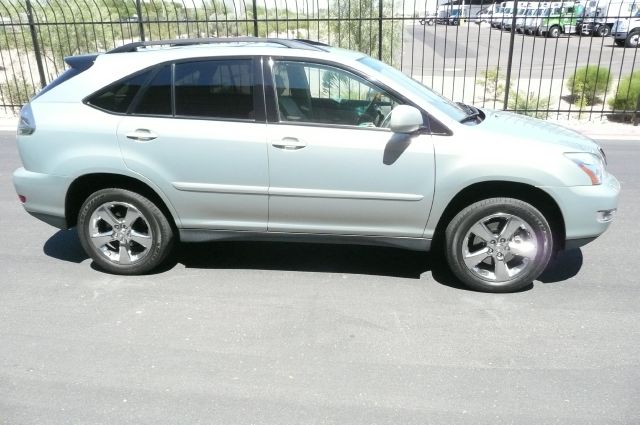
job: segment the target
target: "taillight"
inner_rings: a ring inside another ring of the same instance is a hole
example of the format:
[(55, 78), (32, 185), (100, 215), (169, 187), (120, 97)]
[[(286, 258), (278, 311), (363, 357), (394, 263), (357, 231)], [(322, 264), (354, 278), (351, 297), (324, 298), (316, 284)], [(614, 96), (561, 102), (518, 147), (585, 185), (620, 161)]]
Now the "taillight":
[(19, 122), (17, 132), (18, 135), (30, 135), (34, 133), (36, 129), (36, 125), (32, 110), (30, 104), (26, 104), (21, 110)]

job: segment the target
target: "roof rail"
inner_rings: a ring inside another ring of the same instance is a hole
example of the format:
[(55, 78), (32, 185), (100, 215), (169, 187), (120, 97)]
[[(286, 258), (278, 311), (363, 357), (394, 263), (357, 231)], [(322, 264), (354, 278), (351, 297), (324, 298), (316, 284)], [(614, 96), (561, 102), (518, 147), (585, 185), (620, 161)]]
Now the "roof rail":
[(314, 46), (328, 47), (332, 47), (329, 44), (318, 41), (306, 39), (299, 39), (297, 38), (292, 40), (296, 41)]
[(289, 48), (295, 48), (311, 50), (320, 50), (325, 51), (324, 47), (328, 47), (328, 45), (318, 42), (308, 40), (288, 39), (270, 38), (248, 37), (233, 37), (231, 38), (202, 38), (184, 39), (156, 40), (133, 42), (120, 46), (108, 51), (107, 53), (117, 53), (134, 52), (143, 47), (158, 46), (168, 46), (172, 47), (211, 44), (240, 43), (271, 43), (280, 45)]

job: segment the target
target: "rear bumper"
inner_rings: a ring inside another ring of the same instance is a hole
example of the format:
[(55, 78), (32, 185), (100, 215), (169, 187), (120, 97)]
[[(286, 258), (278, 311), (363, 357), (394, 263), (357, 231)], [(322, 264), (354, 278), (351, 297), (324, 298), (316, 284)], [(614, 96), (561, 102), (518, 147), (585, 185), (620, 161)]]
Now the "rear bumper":
[(606, 174), (604, 181), (601, 185), (589, 186), (561, 187), (541, 187), (556, 200), (564, 217), (566, 245), (568, 247), (577, 247), (585, 244), (596, 238), (606, 231), (613, 220), (618, 204), (618, 199), (621, 187), (617, 179), (612, 174)]
[(23, 205), (26, 211), (35, 217), (55, 227), (63, 229), (67, 228), (65, 213), (65, 202), (66, 192), (69, 185), (69, 178), (32, 172), (20, 167), (13, 174), (13, 181), (15, 189), (18, 195), (24, 196), (26, 200)]

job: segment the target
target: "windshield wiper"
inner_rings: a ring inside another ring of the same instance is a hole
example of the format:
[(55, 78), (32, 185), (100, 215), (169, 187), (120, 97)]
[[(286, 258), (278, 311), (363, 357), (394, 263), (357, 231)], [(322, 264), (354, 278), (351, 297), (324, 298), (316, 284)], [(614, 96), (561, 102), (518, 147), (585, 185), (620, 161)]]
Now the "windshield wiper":
[(467, 105), (461, 102), (457, 102), (457, 104), (467, 112), (466, 116), (460, 120), (460, 123), (473, 122), (477, 122), (478, 118), (482, 118), (482, 113), (479, 109), (469, 105)]

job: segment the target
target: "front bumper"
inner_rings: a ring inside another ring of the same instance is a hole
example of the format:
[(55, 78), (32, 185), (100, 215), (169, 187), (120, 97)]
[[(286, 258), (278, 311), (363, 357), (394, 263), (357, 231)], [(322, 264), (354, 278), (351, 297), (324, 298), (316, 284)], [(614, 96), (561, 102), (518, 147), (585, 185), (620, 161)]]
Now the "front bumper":
[(620, 184), (614, 176), (607, 173), (602, 184), (591, 186), (553, 187), (540, 187), (555, 199), (561, 210), (565, 224), (566, 247), (573, 247), (580, 246), (596, 238), (606, 231), (611, 223), (618, 205), (618, 199), (621, 188)]
[(616, 31), (611, 34), (616, 40), (626, 40), (628, 35), (628, 31), (620, 32)]
[(35, 217), (53, 226), (63, 229), (67, 227), (65, 215), (65, 202), (66, 192), (70, 183), (69, 178), (64, 177), (32, 172), (20, 167), (13, 174), (13, 181), (15, 189), (18, 195), (23, 195), (26, 199), (23, 205), (26, 211)]

